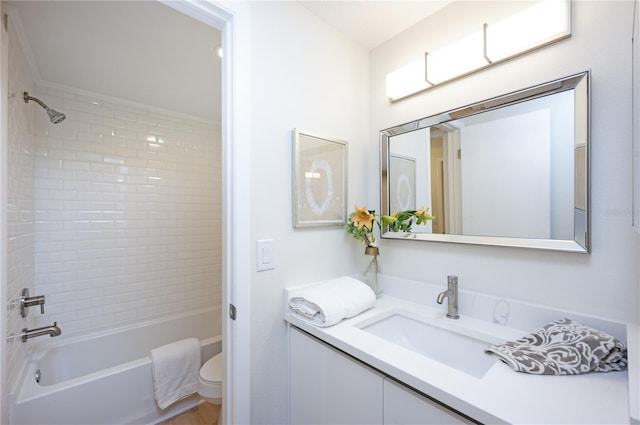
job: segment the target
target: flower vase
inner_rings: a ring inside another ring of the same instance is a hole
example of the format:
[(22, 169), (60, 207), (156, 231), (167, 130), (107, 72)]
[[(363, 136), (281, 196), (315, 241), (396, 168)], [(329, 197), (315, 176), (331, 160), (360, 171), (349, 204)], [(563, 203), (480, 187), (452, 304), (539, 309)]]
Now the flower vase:
[(363, 268), (362, 272), (364, 281), (371, 287), (377, 297), (381, 295), (382, 291), (382, 284), (379, 279), (378, 274), (378, 259), (379, 250), (377, 247), (367, 246), (364, 253)]

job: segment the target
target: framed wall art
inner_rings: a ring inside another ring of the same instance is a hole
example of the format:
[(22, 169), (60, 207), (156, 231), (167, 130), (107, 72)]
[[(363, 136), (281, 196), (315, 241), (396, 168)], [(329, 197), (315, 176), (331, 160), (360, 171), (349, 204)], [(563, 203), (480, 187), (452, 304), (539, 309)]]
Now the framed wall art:
[(333, 138), (318, 135), (298, 129), (294, 129), (293, 134), (293, 227), (341, 226), (345, 225), (347, 214), (347, 142)]

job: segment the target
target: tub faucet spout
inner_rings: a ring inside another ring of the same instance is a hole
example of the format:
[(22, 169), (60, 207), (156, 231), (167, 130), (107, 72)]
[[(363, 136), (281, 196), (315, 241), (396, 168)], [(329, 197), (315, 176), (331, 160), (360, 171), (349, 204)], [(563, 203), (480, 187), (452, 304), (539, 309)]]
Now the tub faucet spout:
[(448, 300), (446, 317), (453, 319), (459, 319), (458, 308), (458, 280), (457, 276), (450, 275), (448, 278), (448, 289), (438, 295), (436, 300), (438, 304), (442, 304), (445, 298)]
[(61, 335), (61, 329), (57, 326), (57, 322), (53, 322), (55, 323), (51, 326), (47, 326), (30, 330), (26, 328), (23, 329), (21, 335), (22, 342), (26, 342), (28, 339), (40, 336), (47, 335), (53, 337)]

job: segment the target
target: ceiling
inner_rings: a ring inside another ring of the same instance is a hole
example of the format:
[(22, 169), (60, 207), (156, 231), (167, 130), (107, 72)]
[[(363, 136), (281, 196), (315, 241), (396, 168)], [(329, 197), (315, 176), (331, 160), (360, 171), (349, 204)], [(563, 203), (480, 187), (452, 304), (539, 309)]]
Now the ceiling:
[[(37, 1), (14, 0), (5, 2), (17, 12), (16, 29), (20, 34), (36, 83), (44, 85), (70, 87), (114, 98), (118, 98), (207, 119), (220, 120), (221, 76), (220, 58), (215, 54), (215, 49), (220, 43), (220, 32), (157, 1)], [(368, 50), (372, 49), (450, 3), (452, 0), (396, 1), (303, 1), (299, 3)]]
[(348, 37), (355, 41), (368, 50), (372, 49), (421, 21), (452, 2), (454, 0), (415, 0), (411, 1), (397, 0), (380, 1), (376, 0), (324, 1), (315, 1), (301, 0), (300, 3), (309, 10), (333, 26)]
[(26, 52), (37, 83), (76, 88), (90, 92), (132, 101), (211, 120), (220, 120), (220, 69), (220, 60), (215, 51), (221, 40), (221, 32), (156, 1), (17, 1), (6, 2), (18, 12), (20, 23), (16, 23), (16, 30), (22, 30)]

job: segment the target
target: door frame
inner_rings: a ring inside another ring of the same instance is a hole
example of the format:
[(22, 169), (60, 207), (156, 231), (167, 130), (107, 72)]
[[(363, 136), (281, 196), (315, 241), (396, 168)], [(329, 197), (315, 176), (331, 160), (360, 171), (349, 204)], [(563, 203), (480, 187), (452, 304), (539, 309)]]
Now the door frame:
[[(245, 224), (250, 222), (250, 65), (250, 7), (247, 2), (185, 0), (181, 1), (157, 0), (222, 32), (222, 47), (223, 51), (222, 72), (222, 194), (223, 273), (222, 286), (223, 314), (223, 351), (225, 355), (225, 371), (221, 424), (251, 423), (250, 371), (250, 251), (250, 228)], [(235, 305), (236, 317), (233, 321), (226, 312)]]
[(8, 411), (7, 353), (7, 322), (8, 262), (7, 258), (8, 240), (7, 234), (8, 194), (8, 109), (8, 98), (9, 94), (8, 79), (8, 39), (6, 13), (3, 7), (0, 28), (0, 161), (0, 424), (8, 423), (9, 416)]
[[(223, 314), (223, 345), (226, 367), (223, 389), (222, 423), (251, 423), (250, 371), (250, 228), (245, 224), (250, 222), (250, 86), (250, 22), (249, 5), (245, 2), (222, 2), (190, 0), (175, 1), (167, 0), (157, 0), (222, 32), (222, 45), (225, 55), (222, 65), (222, 136), (223, 218), (222, 222), (223, 240), (223, 275), (222, 288), (223, 312), (232, 304), (237, 308), (237, 318), (233, 321)], [(6, 301), (6, 250), (7, 166), (6, 159), (8, 118), (7, 114), (8, 74), (7, 61), (4, 56), (0, 66), (0, 298)], [(8, 423), (6, 367), (6, 339), (0, 337), (0, 423)], [(3, 300), (0, 304), (0, 335), (6, 335), (6, 306)], [(7, 53), (7, 33), (1, 28), (0, 40), (3, 56)]]

